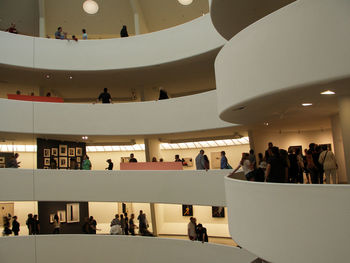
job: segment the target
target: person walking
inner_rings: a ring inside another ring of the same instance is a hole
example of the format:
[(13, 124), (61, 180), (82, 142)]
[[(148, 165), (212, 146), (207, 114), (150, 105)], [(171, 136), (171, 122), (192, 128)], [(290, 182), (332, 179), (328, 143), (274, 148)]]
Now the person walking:
[(323, 146), (323, 150), (320, 155), (319, 158), (319, 162), (323, 167), (324, 172), (326, 177), (326, 183), (329, 184), (335, 184), (337, 183), (336, 176), (337, 175), (336, 172), (338, 167), (337, 162), (337, 161), (333, 152), (329, 151), (327, 147), (328, 146)]
[[(220, 169), (230, 169), (229, 166), (225, 151), (221, 151), (221, 156), (220, 165)], [(232, 167), (231, 168), (232, 170)]]

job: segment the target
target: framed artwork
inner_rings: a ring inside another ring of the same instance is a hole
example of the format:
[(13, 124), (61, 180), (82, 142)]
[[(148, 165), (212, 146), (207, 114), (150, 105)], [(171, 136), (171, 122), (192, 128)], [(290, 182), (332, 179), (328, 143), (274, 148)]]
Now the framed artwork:
[(60, 157), (59, 160), (59, 168), (67, 168), (67, 164), (68, 166), (67, 161), (67, 157)]
[(296, 151), (296, 149), (300, 149), (300, 153), (302, 153), (303, 155), (302, 146), (300, 145), (298, 146), (290, 146), (288, 147), (288, 151), (289, 153), (291, 149), (295, 149), (293, 150)]
[(69, 148), (68, 151), (68, 156), (71, 157), (75, 157), (75, 148)]
[(81, 163), (81, 157), (77, 157), (77, 159), (76, 157), (77, 163)]
[(58, 168), (59, 165), (59, 161), (58, 157), (54, 157), (56, 158), (52, 158), (56, 161), (56, 165)]
[(210, 153), (211, 161), (210, 168), (213, 169), (220, 169), (221, 165), (221, 152), (212, 152)]
[(79, 203), (69, 203), (66, 205), (67, 211), (67, 223), (73, 223), (80, 222), (80, 212)]
[(55, 214), (51, 214), (50, 213), (49, 218), (50, 223), (54, 223), (54, 218)]
[(57, 214), (59, 218), (59, 221), (62, 223), (66, 222), (66, 211), (64, 210), (60, 210), (56, 212), (58, 213)]
[(6, 168), (5, 164), (0, 164), (0, 168)]
[(4, 164), (5, 162), (5, 157), (0, 157), (0, 164)]
[(51, 150), (49, 149), (44, 149), (44, 157), (50, 157)]
[(77, 163), (77, 166), (80, 170), (81, 166), (81, 163)]
[(52, 148), (51, 151), (51, 155), (54, 156), (58, 156), (58, 148)]
[(193, 206), (191, 205), (182, 205), (182, 216), (193, 216)]
[(225, 216), (225, 208), (220, 206), (213, 206), (212, 209), (212, 217), (215, 218), (224, 218)]
[(327, 146), (328, 151), (332, 151), (332, 145), (330, 144), (322, 144), (318, 145), (323, 149), (323, 146)]
[(44, 158), (44, 166), (50, 166), (50, 158)]
[(76, 147), (76, 156), (82, 156), (82, 148), (80, 147)]
[(193, 159), (191, 158), (183, 158), (184, 160), (183, 165), (188, 167), (192, 167), (193, 165)]
[(59, 156), (67, 156), (67, 145), (59, 145)]
[(130, 157), (121, 157), (121, 163), (129, 163)]

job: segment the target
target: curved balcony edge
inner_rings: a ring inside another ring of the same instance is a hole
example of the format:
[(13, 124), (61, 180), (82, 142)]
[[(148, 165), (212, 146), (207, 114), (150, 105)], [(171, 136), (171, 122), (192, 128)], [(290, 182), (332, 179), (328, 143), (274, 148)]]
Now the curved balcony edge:
[(39, 38), (12, 34), (5, 32), (0, 32), (0, 39), (2, 46), (0, 53), (0, 63), (5, 65), (46, 70), (83, 71), (93, 71), (126, 69), (146, 67), (168, 63), (200, 55), (221, 47), (227, 42), (217, 33), (212, 24), (208, 14), (194, 20), (178, 26), (160, 31), (126, 38), (122, 38), (98, 40), (82, 40), (77, 42), (73, 41)]
[(230, 235), (235, 237), (236, 242), (249, 251), (268, 261), (288, 263), (297, 262), (325, 262), (346, 262), (349, 256), (348, 247), (350, 241), (350, 233), (348, 226), (350, 219), (349, 201), (350, 197), (350, 185), (307, 185), (260, 183), (241, 181), (226, 177), (225, 182), (226, 198), (228, 209)]

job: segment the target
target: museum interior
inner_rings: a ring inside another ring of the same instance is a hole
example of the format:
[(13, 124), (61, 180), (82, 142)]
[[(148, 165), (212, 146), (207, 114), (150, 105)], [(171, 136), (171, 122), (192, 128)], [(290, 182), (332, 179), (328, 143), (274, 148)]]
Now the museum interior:
[[(1, 0), (0, 5), (0, 242), (0, 263), (81, 262), (109, 262), (117, 258), (127, 262), (234, 262), (241, 263), (264, 262), (290, 263), (301, 262), (347, 262), (349, 257), (350, 231), (348, 224), (350, 217), (350, 136), (350, 36), (348, 32), (350, 4), (347, 0), (17, 0)], [(334, 162), (334, 168), (326, 168), (329, 160)], [(284, 181), (271, 180), (274, 173)], [(256, 177), (261, 170), (263, 179)]]

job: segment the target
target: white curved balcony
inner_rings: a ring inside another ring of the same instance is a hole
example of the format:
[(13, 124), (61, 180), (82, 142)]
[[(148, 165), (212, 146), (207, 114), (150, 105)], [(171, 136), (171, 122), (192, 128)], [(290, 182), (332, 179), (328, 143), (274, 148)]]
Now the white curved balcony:
[(95, 171), (73, 170), (34, 170), (3, 168), (0, 172), (1, 183), (0, 188), (0, 200), (5, 201), (65, 201), (69, 200), (82, 201), (94, 201), (98, 202), (111, 201), (123, 201), (128, 202), (151, 203), (188, 204), (214, 206), (226, 206), (224, 184), (224, 177), (228, 174), (229, 170), (189, 171)]
[(88, 263), (103, 262), (115, 262), (116, 258), (122, 262), (163, 262), (176, 263), (181, 262), (185, 263), (222, 262), (249, 263), (253, 261), (256, 257), (245, 250), (232, 247), (207, 243), (203, 244), (199, 242), (160, 238), (122, 236), (100, 235), (42, 235), (38, 236), (14, 237), (0, 237), (0, 254), (2, 263), (18, 262), (35, 263), (51, 262), (52, 263), (71, 262), (75, 261)]
[(229, 40), (236, 34), (240, 31), (267, 15), (290, 3), (296, 0), (210, 0), (210, 13), (213, 24), (216, 29), (225, 39)]
[(87, 135), (144, 135), (174, 133), (205, 130), (229, 127), (233, 127), (235, 125), (220, 120), (217, 113), (216, 96), (216, 90), (204, 93), (173, 99), (158, 101), (112, 104), (90, 104), (56, 103), (31, 102), (0, 99), (0, 117), (2, 121), (0, 128), (0, 132), (6, 132), (48, 134)]
[(299, 262), (303, 263), (316, 262), (320, 263), (337, 262), (348, 262), (349, 255), (348, 246), (350, 242), (350, 231), (348, 226), (350, 219), (349, 201), (350, 197), (350, 185), (307, 185), (256, 183), (236, 180), (226, 177), (225, 181), (226, 197), (228, 209), (230, 234), (235, 237), (236, 242), (249, 251), (270, 262), (291, 263)]
[(11, 66), (49, 70), (60, 70), (71, 71), (75, 70), (84, 71), (113, 70), (146, 67), (168, 63), (200, 55), (219, 48), (226, 42), (216, 31), (213, 26), (209, 15), (206, 15), (182, 25), (152, 33), (125, 38), (79, 41), (71, 41), (41, 38), (12, 34), (4, 32), (0, 32), (0, 41), (2, 45), (0, 52), (0, 64), (5, 64)]
[(314, 112), (314, 116), (328, 116), (336, 112), (336, 100), (322, 105), (321, 91), (332, 89), (339, 95), (345, 95), (350, 93), (349, 85), (350, 67), (350, 35), (346, 33), (348, 31), (350, 7), (350, 2), (345, 0), (328, 1), (324, 0), (313, 0), (309, 1), (299, 0), (285, 7), (256, 22), (233, 37), (220, 52), (216, 59), (215, 66), (218, 102), (218, 107), (221, 119), (243, 124), (254, 123), (281, 119), (293, 113), (299, 113), (299, 117), (308, 116), (302, 110), (301, 104), (310, 101), (319, 106)]

